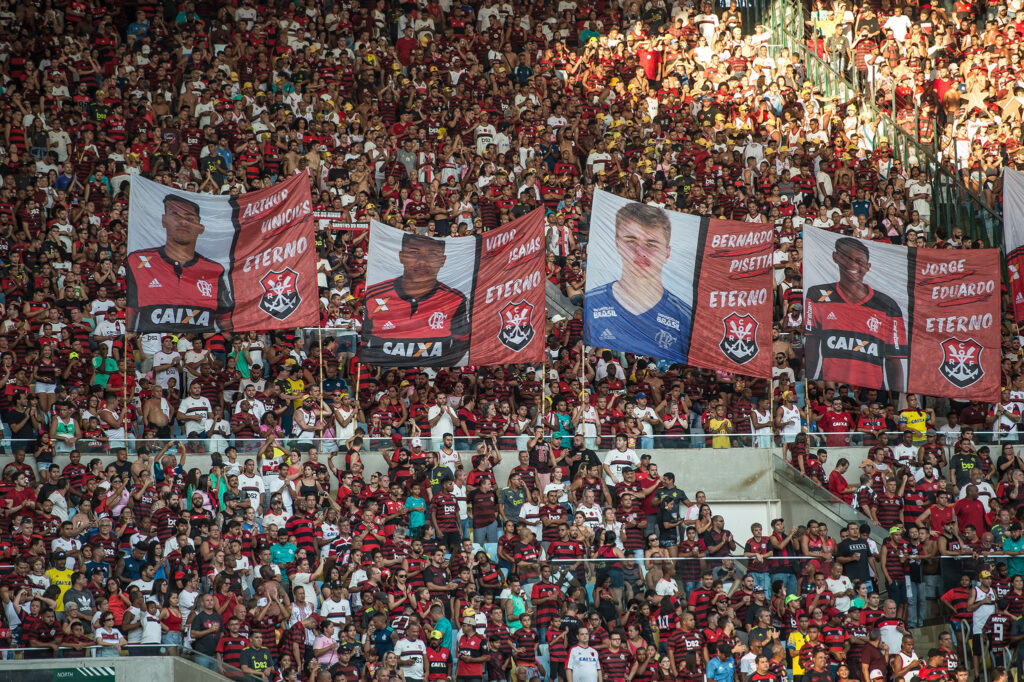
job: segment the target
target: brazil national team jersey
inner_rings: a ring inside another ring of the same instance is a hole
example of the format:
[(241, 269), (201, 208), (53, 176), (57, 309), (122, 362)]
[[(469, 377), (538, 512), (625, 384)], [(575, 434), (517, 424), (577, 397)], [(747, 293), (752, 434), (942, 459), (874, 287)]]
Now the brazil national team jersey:
[[(838, 382), (870, 387), (884, 387), (884, 362), (886, 358), (906, 358), (908, 353), (906, 325), (899, 307), (893, 299), (869, 287), (867, 296), (861, 301), (848, 301), (842, 295), (834, 283), (809, 287), (806, 298), (807, 303), (806, 318), (808, 343), (820, 343), (821, 370), (816, 376)], [(809, 367), (807, 371), (812, 372), (817, 368)]]
[(470, 321), (466, 296), (453, 288), (438, 282), (432, 291), (417, 299), (410, 298), (402, 288), (401, 277), (368, 287), (365, 292), (366, 316), (359, 355), (361, 362), (397, 366), (455, 366), (469, 349)]
[(619, 303), (613, 291), (613, 284), (609, 283), (596, 288), (585, 296), (585, 314), (584, 344), (621, 351), (677, 362), (687, 362), (691, 317), (691, 306), (666, 290), (656, 305), (637, 316)]
[(230, 315), (234, 307), (232, 295), (223, 266), (196, 253), (189, 262), (178, 263), (168, 257), (162, 247), (132, 252), (128, 258), (129, 297), (128, 307), (136, 312), (134, 332), (189, 333), (220, 330), (217, 317)]

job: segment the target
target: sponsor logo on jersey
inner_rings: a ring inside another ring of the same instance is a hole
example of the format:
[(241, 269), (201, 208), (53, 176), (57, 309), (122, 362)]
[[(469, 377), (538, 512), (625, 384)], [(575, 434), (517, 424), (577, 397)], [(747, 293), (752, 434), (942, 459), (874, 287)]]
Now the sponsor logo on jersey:
[(153, 278), (150, 282), (148, 286), (148, 288), (162, 288), (162, 284), (160, 282), (157, 278)]
[(614, 334), (606, 327), (599, 337), (602, 340), (615, 340), (616, 338)]
[(389, 310), (387, 303), (388, 303), (389, 299), (388, 297), (374, 297), (374, 303), (375, 307), (373, 311), (375, 313)]
[(143, 268), (151, 268), (152, 266), (149, 256), (142, 255), (138, 255), (138, 267)]
[(498, 313), (501, 323), (498, 332), (498, 340), (509, 349), (518, 352), (525, 348), (535, 337), (535, 331), (533, 323), (534, 306), (523, 300), (518, 302), (511, 302), (505, 305)]
[(984, 370), (980, 362), (980, 357), (983, 347), (972, 338), (964, 340), (952, 337), (941, 342), (940, 346), (942, 350), (943, 360), (939, 367), (940, 374), (956, 387), (962, 389), (974, 384), (984, 376)]
[(395, 326), (393, 322), (389, 320), (383, 325), (382, 329), (385, 330), (390, 330), (395, 328)]
[(189, 308), (177, 306), (163, 308), (154, 308), (150, 313), (151, 323), (159, 325), (175, 324), (180, 325), (190, 325), (206, 327), (210, 326), (210, 310)]
[(830, 311), (828, 314), (826, 319), (830, 321), (834, 321), (837, 320), (837, 316), (832, 312)]
[(720, 349), (728, 359), (738, 364), (745, 364), (754, 358), (758, 353), (759, 349), (757, 344), (756, 335), (759, 324), (750, 314), (739, 314), (734, 312), (723, 318), (723, 335), (719, 345)]
[(678, 319), (659, 313), (656, 316), (657, 323), (669, 327), (678, 331), (680, 330), (680, 323)]
[(873, 357), (879, 357), (879, 350), (877, 342), (870, 339), (863, 339), (851, 336), (845, 336), (831, 335), (826, 339), (826, 344), (830, 349), (863, 353)]
[(415, 342), (389, 342), (382, 344), (382, 350), (385, 354), (409, 358), (419, 358), (440, 357), (443, 353), (443, 344), (440, 342), (427, 342), (423, 343)]
[(284, 320), (297, 310), (302, 301), (297, 285), (298, 274), (289, 267), (281, 271), (271, 271), (267, 273), (259, 280), (264, 292), (259, 304), (259, 308), (271, 316), (279, 320)]
[(597, 307), (591, 312), (594, 319), (617, 317), (617, 314), (614, 308), (609, 306)]

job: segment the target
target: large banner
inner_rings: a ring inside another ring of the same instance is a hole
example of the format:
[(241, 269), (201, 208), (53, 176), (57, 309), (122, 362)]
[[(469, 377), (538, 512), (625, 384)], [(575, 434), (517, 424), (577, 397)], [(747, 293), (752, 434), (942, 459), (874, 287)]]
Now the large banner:
[(191, 193), (171, 188), (135, 175), (131, 180), (128, 237), (128, 328), (139, 332), (178, 333), (229, 330), (262, 330), (315, 326), (319, 323), (314, 234), (308, 176), (304, 172), (272, 187), (231, 197)]
[(441, 367), (474, 366), (540, 362), (543, 358), (545, 319), (544, 209), (537, 209), (499, 228), (479, 235), (442, 239), (399, 230), (374, 221), (370, 225), (365, 311), (360, 358), (362, 362), (388, 366), (410, 367), (425, 366)]
[(695, 366), (762, 377), (771, 377), (771, 332), (773, 280), (771, 271), (774, 231), (771, 225), (702, 218), (632, 201), (598, 190), (594, 197), (587, 257), (587, 280), (584, 317), (584, 344), (638, 354)]
[(999, 252), (995, 249), (973, 250), (917, 249), (858, 239), (804, 226), (805, 358), (808, 377), (872, 388), (985, 401), (998, 400), (1000, 379), (1000, 316)]
[(1024, 173), (1007, 167), (1004, 169), (1003, 184), (1004, 248), (1008, 273), (1010, 294), (1013, 307), (1014, 319), (1018, 322), (1024, 321)]

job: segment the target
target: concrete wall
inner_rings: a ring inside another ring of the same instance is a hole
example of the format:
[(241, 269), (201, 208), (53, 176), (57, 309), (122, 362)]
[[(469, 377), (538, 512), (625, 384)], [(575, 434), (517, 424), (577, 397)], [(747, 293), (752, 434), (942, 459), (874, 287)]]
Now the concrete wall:
[(88, 668), (114, 668), (116, 682), (172, 682), (184, 680), (191, 682), (223, 682), (224, 677), (185, 659), (168, 656), (128, 657), (112, 658), (0, 661), (0, 682), (59, 682), (63, 679), (75, 682), (93, 677), (104, 680), (109, 678), (100, 676), (100, 671), (82, 670)]
[[(738, 536), (746, 537), (751, 523), (758, 522), (765, 524), (778, 514), (779, 506), (773, 479), (773, 455), (769, 449), (654, 449), (640, 453), (650, 453), (661, 474), (672, 472), (679, 486), (693, 499), (700, 490), (705, 492), (714, 512), (725, 517), (730, 528)], [(502, 452), (502, 461), (494, 472), (500, 485), (504, 485), (510, 470), (518, 464), (516, 451)], [(386, 471), (386, 464), (379, 452), (364, 453), (363, 460), (369, 473)], [(186, 470), (196, 467), (205, 473), (210, 468), (211, 459), (209, 455), (188, 455), (185, 465)], [(69, 461), (67, 456), (57, 456), (54, 461), (62, 469)], [(112, 455), (98, 455), (104, 466), (115, 459)], [(8, 455), (0, 457), (0, 466), (11, 460)], [(469, 466), (469, 453), (463, 453), (463, 462)], [(83, 454), (83, 463), (87, 463), (93, 456)], [(326, 462), (326, 455), (320, 454), (320, 462)], [(240, 456), (239, 461), (243, 463), (247, 456)], [(134, 461), (134, 455), (129, 455), (129, 461)], [(334, 462), (341, 465), (340, 456)]]
[[(710, 500), (764, 501), (773, 498), (772, 467), (771, 450), (753, 448), (707, 449), (658, 449), (638, 451), (638, 454), (652, 454), (652, 463), (657, 465), (660, 473), (673, 473), (676, 477), (677, 486), (683, 489), (692, 499), (698, 490), (704, 490)], [(516, 451), (503, 451), (501, 464), (494, 471), (500, 486), (504, 485), (511, 469), (518, 464)], [(368, 473), (385, 472), (388, 467), (378, 452), (368, 452), (361, 456)], [(208, 454), (189, 454), (185, 463), (186, 471), (194, 467), (204, 472), (209, 470), (211, 459)], [(82, 455), (82, 463), (86, 464), (96, 456), (106, 465), (116, 459), (113, 455)], [(67, 456), (58, 455), (54, 458), (57, 466), (62, 468), (70, 462)], [(462, 460), (468, 471), (470, 463), (470, 452), (462, 451)], [(12, 460), (11, 455), (2, 455), (0, 465)], [(320, 453), (319, 462), (326, 463), (327, 455)], [(334, 464), (342, 465), (343, 457), (338, 455)], [(239, 455), (239, 463), (253, 456)], [(599, 451), (598, 456), (603, 459), (605, 451)], [(135, 455), (129, 455), (129, 461), (135, 461)], [(30, 456), (27, 460), (30, 465), (33, 461)]]

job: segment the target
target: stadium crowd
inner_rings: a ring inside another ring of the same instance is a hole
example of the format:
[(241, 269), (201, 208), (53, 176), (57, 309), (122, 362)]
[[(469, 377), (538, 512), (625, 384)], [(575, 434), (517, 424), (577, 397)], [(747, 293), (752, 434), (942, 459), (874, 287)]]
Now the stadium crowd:
[[(973, 249), (961, 228), (930, 224), (930, 187), (916, 166), (903, 168), (858, 102), (822, 97), (791, 53), (776, 53), (769, 32), (733, 2), (576, 4), (497, 0), (406, 3), (111, 3), (0, 3), (3, 144), (0, 148), (1, 411), (8, 450), (0, 484), (1, 645), (34, 656), (196, 651), (262, 680), (592, 680), (638, 680), (729, 681), (967, 679), (956, 644), (982, 633), (1007, 667), (1024, 607), (1020, 511), (1024, 497), (1024, 464), (1015, 452), (1024, 393), (1017, 328), (1005, 328), (1002, 404), (992, 406), (893, 396), (880, 391), (802, 382), (801, 227), (807, 225), (894, 243)], [(346, 229), (318, 235), (322, 332), (168, 335), (125, 332), (126, 179), (139, 173), (182, 189), (231, 195), (308, 170), (317, 209), (442, 237), (486, 231), (543, 204), (547, 212), (548, 277), (576, 307), (583, 302), (588, 211), (595, 187), (681, 211), (775, 224), (776, 323), (772, 382), (581, 347), (582, 317), (550, 318), (544, 366), (401, 371), (362, 365), (355, 354), (366, 274), (366, 231)], [(994, 25), (981, 34), (974, 6), (897, 8), (885, 1), (854, 10), (819, 3), (811, 16), (814, 46), (856, 72), (881, 103), (894, 78), (900, 115), (928, 144), (939, 121), (940, 146), (983, 189), (992, 190), (1017, 141), (994, 106), (1019, 68), (1013, 3), (988, 5)], [(659, 472), (649, 453), (659, 448), (767, 445), (777, 435), (795, 468), (868, 516), (833, 539), (825, 523), (775, 520), (763, 527), (729, 529), (693, 472)], [(911, 632), (930, 616), (946, 616), (952, 625), (935, 650), (915, 652)], [(827, 447), (863, 448), (860, 485), (846, 484), (849, 460), (827, 463)], [(968, 93), (994, 79), (981, 114)], [(493, 476), (502, 458), (519, 458), (505, 481)], [(889, 534), (880, 546), (867, 536), (878, 526)], [(884, 61), (868, 74), (867, 54)]]
[[(1001, 202), (1001, 169), (1005, 164), (1018, 169), (1024, 161), (1020, 148), (1022, 104), (1020, 37), (1022, 29), (1019, 4), (1014, 2), (981, 4), (968, 2), (928, 3), (847, 3), (816, 0), (810, 8), (808, 23), (809, 45), (836, 69), (857, 82), (879, 110), (895, 116), (898, 125), (921, 142), (925, 149), (937, 151), (990, 208), (998, 209)], [(844, 122), (851, 130), (865, 124), (865, 117), (852, 110)], [(863, 131), (870, 137), (870, 127)]]

